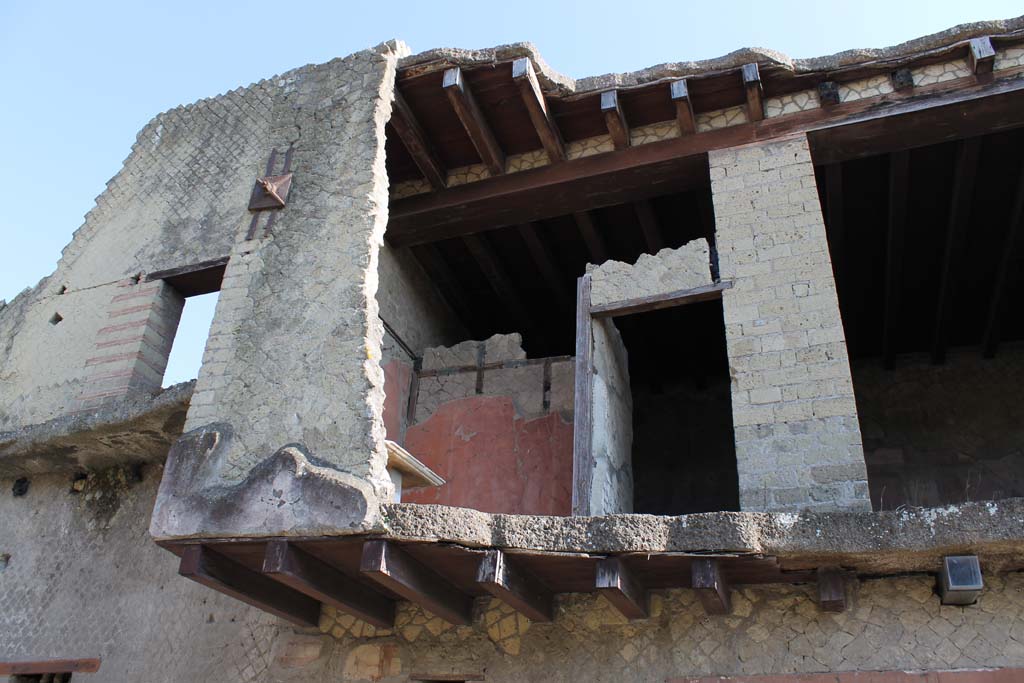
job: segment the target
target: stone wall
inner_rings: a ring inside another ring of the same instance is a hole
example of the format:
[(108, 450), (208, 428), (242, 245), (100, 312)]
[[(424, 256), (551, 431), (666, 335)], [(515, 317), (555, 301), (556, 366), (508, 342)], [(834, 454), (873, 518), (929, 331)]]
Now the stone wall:
[(1024, 496), (1024, 345), (1004, 344), (995, 359), (984, 359), (977, 349), (951, 350), (944, 365), (933, 365), (925, 355), (903, 356), (893, 371), (885, 370), (877, 359), (853, 363), (853, 375), (874, 509), (894, 509), (902, 505), (929, 507), (962, 502)]
[(709, 247), (706, 239), (701, 238), (692, 241), (676, 249), (664, 248), (656, 254), (642, 254), (633, 265), (612, 260), (599, 265), (587, 264), (587, 272), (591, 273), (592, 289), (591, 304), (596, 306), (649, 296), (697, 288), (712, 284)]
[[(403, 44), (383, 44), (373, 49), (288, 74), (273, 101), (265, 151), (291, 149), (294, 177), (287, 207), (278, 212), (272, 225), (267, 219), (237, 231), (184, 435), (169, 457), (167, 482), (158, 500), (151, 529), (158, 538), (189, 535), (302, 533), (365, 529), (374, 526), (377, 500), (390, 500), (393, 486), (386, 472), (383, 419), (384, 375), (381, 365), (384, 330), (377, 301), (379, 253), (387, 220), (387, 180), (384, 155), (384, 128), (390, 112), (397, 59), (407, 50)], [(221, 500), (245, 498), (245, 490), (263, 504), (224, 517), (213, 514)], [(244, 201), (234, 206), (238, 216), (249, 218)], [(319, 474), (314, 478), (300, 476), (312, 466)]]
[(404, 490), (403, 502), (442, 504), (510, 514), (566, 515), (571, 513), (574, 365), (572, 358), (526, 359), (519, 334), (495, 336), (483, 342), (463, 342), (453, 347), (427, 349), (417, 385), (415, 400), (415, 422), (407, 429), (405, 445), (410, 452), (447, 481), (444, 486)]
[(728, 356), (733, 380), (732, 400), (741, 506), (743, 510), (865, 509), (869, 506), (867, 480), (847, 353), (812, 162), (805, 136), (709, 153), (716, 226), (716, 237), (721, 277), (735, 285), (723, 293)]
[(725, 616), (707, 616), (691, 590), (654, 591), (650, 619), (628, 622), (604, 598), (592, 595), (559, 595), (553, 623), (532, 623), (494, 599), (477, 600), (478, 618), (471, 627), (455, 627), (407, 603), (400, 606), (395, 630), (380, 631), (329, 609), (322, 615), (321, 630), (338, 639), (325, 669), (338, 680), (400, 682), (417, 673), (426, 678), (475, 674), (492, 683), (529, 680), (617, 682), (624, 681), (655, 681), (693, 676), (857, 671), (1018, 667), (1024, 664), (1024, 630), (1020, 617), (1024, 607), (1024, 575), (985, 576), (987, 588), (976, 606), (943, 608), (933, 593), (934, 577), (924, 576), (864, 581), (849, 590), (850, 609), (842, 613), (824, 613), (817, 608), (814, 586), (747, 586), (733, 593), (733, 614)]
[(593, 337), (592, 460), (594, 468), (591, 481), (590, 515), (600, 515), (632, 512), (634, 492), (632, 469), (633, 407), (628, 370), (628, 354), (612, 318), (592, 319)]

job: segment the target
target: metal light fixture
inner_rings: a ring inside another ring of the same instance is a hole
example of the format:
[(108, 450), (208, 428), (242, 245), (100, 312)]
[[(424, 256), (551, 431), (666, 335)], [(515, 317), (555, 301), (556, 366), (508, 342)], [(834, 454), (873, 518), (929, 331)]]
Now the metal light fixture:
[(983, 588), (983, 580), (978, 557), (973, 555), (944, 557), (939, 579), (941, 603), (945, 605), (969, 605), (975, 603)]

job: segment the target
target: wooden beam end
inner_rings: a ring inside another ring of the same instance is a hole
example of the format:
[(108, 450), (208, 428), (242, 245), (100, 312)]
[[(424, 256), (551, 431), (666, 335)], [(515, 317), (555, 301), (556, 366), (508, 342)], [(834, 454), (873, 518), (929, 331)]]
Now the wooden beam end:
[(713, 559), (698, 558), (693, 560), (691, 567), (691, 586), (696, 592), (707, 614), (731, 614), (731, 590), (726, 580), (721, 574), (719, 561)]
[(982, 75), (992, 73), (994, 66), (995, 57), (996, 53), (989, 37), (985, 36), (972, 39), (969, 44), (968, 57), (968, 63), (971, 70), (975, 75)]

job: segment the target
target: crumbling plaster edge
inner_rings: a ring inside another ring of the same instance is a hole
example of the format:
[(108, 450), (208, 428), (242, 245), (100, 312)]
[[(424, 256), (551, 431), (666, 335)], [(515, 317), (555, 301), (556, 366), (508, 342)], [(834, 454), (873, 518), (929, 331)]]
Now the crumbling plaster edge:
[(693, 76), (737, 68), (747, 63), (776, 64), (797, 74), (828, 71), (875, 62), (896, 62), (923, 56), (930, 52), (947, 49), (975, 37), (1024, 37), (1024, 15), (1015, 18), (964, 23), (945, 30), (888, 47), (851, 49), (828, 55), (812, 58), (794, 59), (777, 50), (755, 47), (742, 48), (718, 57), (704, 60), (664, 63), (631, 72), (613, 73), (574, 79), (551, 68), (531, 42), (521, 42), (480, 49), (438, 48), (418, 53), (400, 60), (399, 69), (431, 71), (444, 65), (478, 66), (527, 57), (533, 63), (544, 91), (561, 96), (571, 96), (609, 88), (639, 86), (663, 79)]

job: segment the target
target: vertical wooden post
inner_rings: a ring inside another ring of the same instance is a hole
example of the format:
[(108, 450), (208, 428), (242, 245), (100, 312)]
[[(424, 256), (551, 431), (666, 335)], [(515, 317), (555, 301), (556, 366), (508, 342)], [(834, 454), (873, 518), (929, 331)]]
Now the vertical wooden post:
[(577, 292), (575, 379), (572, 516), (587, 516), (590, 512), (590, 497), (593, 473), (592, 434), (593, 417), (592, 410), (593, 382), (593, 334), (591, 314), (591, 274), (585, 274), (578, 279)]

